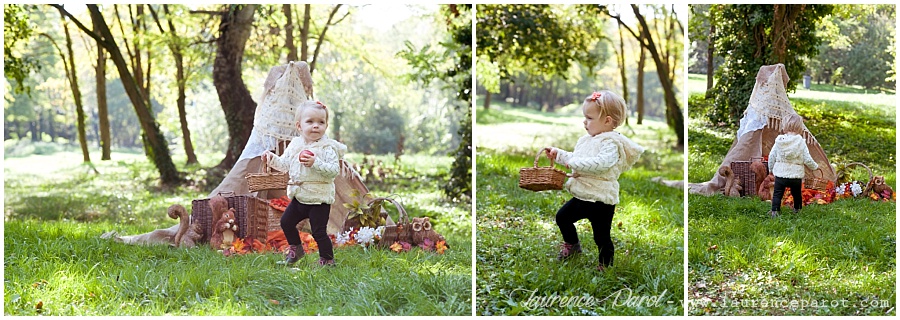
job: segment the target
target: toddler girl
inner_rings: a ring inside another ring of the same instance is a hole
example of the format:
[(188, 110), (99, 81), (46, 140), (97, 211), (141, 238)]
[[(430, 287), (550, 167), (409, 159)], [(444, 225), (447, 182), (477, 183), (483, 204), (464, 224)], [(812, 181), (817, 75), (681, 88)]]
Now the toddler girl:
[(793, 114), (782, 119), (782, 130), (784, 134), (778, 136), (769, 154), (768, 163), (769, 170), (775, 177), (772, 204), (769, 214), (772, 218), (778, 216), (786, 188), (790, 188), (794, 205), (794, 213), (798, 213), (803, 204), (801, 186), (805, 173), (804, 165), (811, 170), (818, 170), (818, 165), (810, 154), (805, 139), (801, 134), (803, 130), (803, 120), (799, 115)]
[(594, 240), (600, 250), (598, 270), (602, 271), (613, 262), (614, 248), (610, 235), (610, 230), (615, 207), (619, 201), (618, 194), (619, 185), (617, 180), (621, 173), (629, 169), (639, 158), (644, 149), (621, 134), (613, 130), (623, 123), (626, 116), (625, 100), (610, 91), (595, 92), (584, 100), (582, 108), (585, 119), (583, 123), (587, 134), (578, 139), (573, 153), (551, 147), (545, 148), (549, 156), (574, 171), (564, 186), (574, 196), (557, 211), (556, 220), (564, 241), (558, 256), (559, 260), (566, 259), (582, 251), (574, 223), (582, 219), (589, 219), (594, 232)]
[(267, 150), (263, 155), (262, 160), (276, 170), (288, 172), (290, 178), (287, 189), (287, 194), (292, 200), (285, 210), (280, 222), (281, 227), (289, 244), (289, 248), (285, 259), (285, 264), (292, 264), (298, 261), (304, 254), (296, 225), (302, 220), (308, 218), (313, 237), (318, 245), (320, 258), (319, 265), (334, 265), (332, 243), (326, 232), (331, 204), (334, 202), (335, 192), (334, 180), (340, 170), (339, 161), (347, 150), (346, 146), (336, 141), (324, 136), (328, 123), (328, 110), (325, 105), (317, 101), (308, 101), (303, 103), (296, 109), (295, 116), (297, 126), (302, 136), (293, 138), (280, 157)]

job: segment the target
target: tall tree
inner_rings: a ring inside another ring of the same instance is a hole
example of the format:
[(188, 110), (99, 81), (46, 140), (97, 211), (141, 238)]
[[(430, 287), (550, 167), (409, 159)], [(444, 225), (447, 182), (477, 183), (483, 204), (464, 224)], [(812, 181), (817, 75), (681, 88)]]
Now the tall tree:
[(128, 65), (119, 49), (118, 45), (97, 5), (87, 4), (88, 10), (92, 19), (98, 21), (99, 32), (93, 32), (60, 5), (50, 5), (56, 8), (73, 22), (85, 33), (106, 49), (117, 68), (122, 83), (131, 101), (141, 125), (151, 152), (150, 157), (160, 174), (161, 184), (168, 186), (172, 186), (181, 182), (182, 180), (171, 158), (166, 141), (143, 95), (139, 85), (129, 70)]
[[(85, 117), (84, 109), (81, 92), (78, 82), (74, 52), (72, 46), (72, 40), (68, 25), (64, 15), (60, 15), (66, 39), (67, 54), (69, 55), (67, 73), (69, 82), (72, 90), (73, 98), (76, 108), (76, 118), (78, 135), (78, 139), (82, 150), (84, 162), (91, 162), (86, 138)], [(63, 58), (64, 65), (67, 60)]]
[(786, 89), (792, 92), (806, 68), (805, 59), (817, 55), (817, 46), (821, 40), (815, 33), (817, 21), (832, 11), (832, 5), (810, 4), (747, 5), (730, 4), (720, 6), (716, 12), (717, 36), (715, 40), (716, 53), (721, 56), (728, 56), (716, 77), (714, 110), (709, 115), (712, 123), (724, 122), (735, 124), (744, 112), (755, 82), (755, 76), (761, 66), (779, 63), (783, 63), (791, 81), (786, 84)]
[(226, 11), (219, 12), (221, 19), (219, 30), (219, 36), (216, 40), (216, 54), (213, 67), (213, 82), (224, 112), (229, 134), (229, 142), (225, 158), (219, 163), (218, 168), (229, 170), (236, 162), (247, 142), (252, 129), (256, 104), (247, 88), (242, 76), (243, 57), (246, 43), (249, 38), (256, 9), (258, 5), (254, 4), (246, 5), (230, 5)]
[[(95, 69), (96, 92), (97, 108), (97, 116), (99, 119), (99, 132), (101, 151), (101, 160), (111, 160), (111, 150), (110, 127), (108, 109), (106, 85), (106, 71), (107, 59), (105, 49), (98, 44), (97, 49), (98, 54)], [(99, 20), (92, 19), (95, 34), (99, 32)]]
[(646, 60), (646, 49), (643, 48), (643, 46), (639, 46), (639, 50), (640, 52), (638, 61), (637, 66), (638, 75), (637, 76), (636, 100), (637, 120), (637, 124), (641, 125), (643, 120), (644, 114), (644, 71)]
[(185, 72), (184, 59), (184, 48), (186, 44), (184, 40), (179, 35), (174, 25), (168, 5), (164, 4), (163, 9), (167, 17), (168, 32), (163, 28), (156, 11), (151, 6), (149, 8), (160, 33), (167, 34), (166, 38), (166, 42), (173, 56), (176, 67), (176, 81), (178, 92), (177, 100), (176, 101), (182, 133), (184, 147), (187, 158), (187, 164), (194, 164), (198, 163), (197, 157), (195, 153), (191, 138), (191, 134), (188, 127), (186, 111), (186, 85), (187, 81)]
[[(650, 32), (651, 29), (637, 5), (631, 5), (632, 10), (639, 24), (638, 34), (623, 22), (620, 15), (614, 15), (608, 11), (605, 11), (607, 15), (615, 19), (626, 28), (641, 45), (642, 47), (648, 51), (655, 64), (658, 77), (664, 92), (664, 99), (666, 106), (666, 114), (667, 122), (671, 128), (675, 131), (677, 138), (677, 147), (684, 147), (684, 120), (679, 101), (675, 96), (674, 82), (673, 76), (674, 68), (670, 64), (670, 57), (677, 56), (677, 52), (670, 53), (670, 50), (677, 50), (678, 46), (669, 42), (657, 44)], [(670, 22), (667, 30), (674, 34), (675, 22)], [(658, 36), (657, 39), (663, 39)]]

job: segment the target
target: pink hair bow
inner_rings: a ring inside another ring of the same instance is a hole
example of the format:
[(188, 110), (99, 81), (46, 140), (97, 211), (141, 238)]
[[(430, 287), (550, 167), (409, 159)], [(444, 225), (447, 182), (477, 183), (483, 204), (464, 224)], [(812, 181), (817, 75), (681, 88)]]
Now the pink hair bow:
[(599, 92), (593, 92), (590, 98), (591, 100), (596, 101), (600, 98), (601, 98), (602, 94)]

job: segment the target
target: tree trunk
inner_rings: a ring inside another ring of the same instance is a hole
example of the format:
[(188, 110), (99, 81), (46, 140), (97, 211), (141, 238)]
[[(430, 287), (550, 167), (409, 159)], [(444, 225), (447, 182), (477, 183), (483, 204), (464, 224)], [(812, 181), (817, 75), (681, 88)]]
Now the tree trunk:
[(706, 87), (707, 97), (708, 99), (712, 93), (711, 90), (713, 86), (714, 66), (714, 58), (715, 38), (716, 26), (714, 22), (715, 21), (712, 15), (712, 10), (710, 10), (709, 17), (710, 28), (709, 33), (707, 39), (707, 83)]
[(34, 121), (30, 121), (29, 125), (31, 133), (31, 138), (32, 142), (36, 142), (40, 141), (40, 134), (38, 126), (38, 122), (42, 120), (41, 119), (40, 114), (38, 114), (38, 119)]
[(81, 93), (77, 77), (77, 72), (74, 57), (74, 52), (72, 46), (72, 41), (68, 26), (64, 15), (61, 15), (61, 20), (63, 25), (64, 33), (66, 37), (66, 43), (68, 58), (63, 57), (64, 67), (68, 59), (68, 67), (67, 72), (76, 109), (76, 119), (77, 133), (83, 156), (83, 162), (91, 163), (86, 137), (85, 120), (85, 116)]
[(294, 42), (294, 33), (293, 35), (294, 28), (292, 10), (292, 4), (282, 4), (282, 11), (286, 17), (285, 32), (285, 45), (288, 50), (287, 61), (298, 61), (298, 57), (296, 44)]
[(622, 32), (622, 24), (620, 23), (618, 27), (618, 30), (620, 38), (619, 48), (617, 56), (617, 61), (619, 66), (620, 76), (622, 83), (622, 93), (621, 95), (625, 101), (627, 106), (629, 101), (628, 97), (629, 95), (625, 65), (624, 39)]
[(674, 130), (677, 136), (677, 144), (680, 149), (684, 146), (684, 119), (678, 101), (675, 96), (672, 80), (669, 76), (669, 66), (662, 58), (649, 32), (649, 27), (644, 17), (641, 15), (637, 6), (632, 4), (631, 6), (636, 17), (641, 27), (642, 36), (632, 33), (649, 52), (655, 63), (659, 79), (664, 91), (664, 98), (667, 108), (666, 110), (668, 123)]
[[(96, 85), (96, 94), (99, 129), (99, 136), (101, 151), (101, 160), (111, 160), (111, 150), (110, 127), (108, 112), (108, 108), (106, 88), (106, 67), (107, 59), (105, 50), (102, 45), (97, 45), (98, 57), (95, 73)], [(99, 21), (93, 19), (94, 28), (94, 32), (99, 33), (99, 28), (97, 24)]]
[(637, 123), (639, 125), (641, 125), (644, 117), (644, 69), (646, 61), (646, 52), (644, 48), (640, 45), (640, 54), (638, 62), (638, 68), (636, 95)]
[(301, 58), (300, 56), (301, 61), (307, 61), (308, 57), (308, 51), (309, 29), (309, 25), (311, 17), (311, 4), (304, 4), (304, 11), (303, 26), (301, 32)]
[(484, 109), (489, 111), (490, 107), (492, 93), (488, 90), (486, 90), (486, 92), (484, 102)]
[[(182, 133), (185, 152), (187, 159), (187, 164), (194, 164), (198, 163), (192, 143), (191, 134), (187, 124), (185, 103), (186, 99), (186, 78), (184, 64), (183, 50), (182, 45), (174, 38), (178, 37), (177, 32), (171, 19), (167, 19), (170, 37), (168, 44), (176, 65), (176, 82), (178, 89), (177, 105)], [(149, 7), (155, 21), (161, 33), (165, 33), (156, 13), (151, 6)], [(167, 5), (163, 5), (163, 9), (167, 16), (171, 15)]]
[(219, 168), (228, 170), (234, 165), (246, 145), (252, 129), (256, 105), (242, 78), (242, 62), (246, 43), (249, 38), (255, 11), (257, 4), (240, 5), (223, 15), (220, 27), (220, 34), (216, 41), (217, 45), (216, 54), (213, 69), (213, 81), (224, 112), (229, 134), (229, 143), (225, 158), (218, 164)]
[(318, 55), (319, 55), (322, 45), (325, 39), (325, 35), (329, 27), (340, 22), (349, 15), (349, 12), (336, 22), (332, 23), (334, 17), (342, 5), (338, 4), (333, 8), (325, 25), (321, 31), (317, 40), (317, 42), (312, 58), (312, 62), (309, 62), (310, 68), (310, 73), (314, 72), (315, 70)]
[(159, 128), (158, 124), (146, 103), (138, 84), (129, 70), (128, 66), (97, 5), (87, 4), (92, 19), (100, 22), (97, 23), (99, 35), (86, 28), (81, 22), (76, 19), (60, 5), (52, 5), (63, 13), (85, 33), (93, 38), (108, 51), (117, 69), (124, 88), (132, 103), (143, 131), (147, 135), (150, 146), (151, 154), (150, 158), (154, 163), (160, 173), (161, 183), (166, 186), (172, 186), (182, 182), (179, 174), (171, 158), (166, 141)]

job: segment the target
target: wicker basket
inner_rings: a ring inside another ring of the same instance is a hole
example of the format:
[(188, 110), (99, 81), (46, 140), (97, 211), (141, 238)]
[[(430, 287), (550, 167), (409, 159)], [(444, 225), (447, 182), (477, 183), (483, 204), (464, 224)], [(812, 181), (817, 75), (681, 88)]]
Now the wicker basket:
[(389, 198), (377, 198), (369, 203), (370, 207), (375, 201), (390, 202), (398, 209), (399, 217), (395, 225), (386, 226), (382, 234), (381, 239), (376, 245), (380, 247), (388, 247), (395, 242), (403, 242), (412, 243), (412, 228), (410, 220), (404, 207), (396, 200)]
[(288, 174), (285, 172), (281, 172), (273, 169), (264, 162), (263, 165), (263, 173), (249, 173), (244, 176), (247, 179), (250, 192), (254, 192), (262, 190), (271, 190), (286, 189), (289, 178)]
[[(243, 239), (256, 239), (265, 244), (267, 238), (268, 212), (269, 206), (266, 200), (248, 195), (228, 196), (223, 195), (227, 201), (229, 209), (234, 207), (236, 219), (239, 229), (236, 236)], [(208, 242), (213, 230), (212, 211), (209, 205), (209, 199), (197, 199), (192, 202), (191, 217), (192, 221), (200, 222), (204, 235), (199, 242)]]
[[(824, 179), (824, 171), (820, 168), (813, 171), (813, 177), (806, 177), (803, 182), (806, 189), (813, 189), (819, 191), (827, 191), (828, 180)], [(814, 174), (819, 173), (818, 177)]]
[[(749, 161), (735, 161), (731, 162), (730, 166), (736, 177), (740, 177), (743, 188), (742, 192), (742, 196), (757, 196), (757, 188), (748, 188), (748, 182), (753, 182), (755, 185), (756, 179), (756, 174), (750, 168), (750, 164), (757, 159), (763, 159), (754, 157)], [(768, 161), (760, 161), (766, 168), (768, 174)]]
[(542, 149), (535, 158), (533, 168), (520, 168), (519, 187), (521, 188), (533, 191), (557, 190), (561, 190), (566, 177), (566, 173), (554, 167), (554, 160), (548, 156), (551, 164), (547, 167), (538, 167), (538, 162), (542, 153), (547, 152), (547, 149)]
[[(860, 166), (866, 169), (868, 173), (869, 178), (866, 182), (858, 181), (859, 184), (863, 186), (864, 190), (858, 197), (867, 197), (871, 188), (874, 177), (874, 173), (869, 167), (862, 163), (857, 162), (853, 162), (846, 165), (843, 169), (844, 171), (848, 170), (851, 166)], [(838, 176), (842, 176), (842, 173), (839, 173)]]

